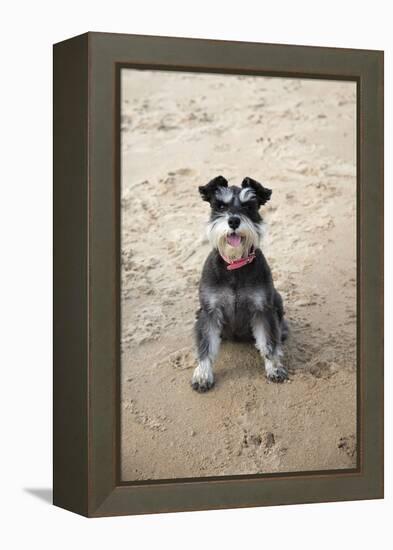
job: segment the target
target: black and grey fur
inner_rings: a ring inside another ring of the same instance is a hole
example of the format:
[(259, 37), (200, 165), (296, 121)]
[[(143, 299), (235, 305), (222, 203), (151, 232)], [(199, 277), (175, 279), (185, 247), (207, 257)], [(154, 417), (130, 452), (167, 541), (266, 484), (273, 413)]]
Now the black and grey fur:
[[(205, 392), (214, 386), (213, 363), (218, 353), (222, 339), (253, 342), (263, 358), (267, 378), (274, 382), (282, 382), (288, 377), (286, 368), (281, 364), (282, 351), (281, 345), (288, 335), (288, 327), (284, 317), (283, 303), (280, 294), (275, 290), (269, 266), (259, 246), (264, 226), (259, 210), (270, 198), (272, 191), (250, 178), (244, 178), (241, 187), (230, 186), (224, 177), (218, 176), (206, 185), (198, 188), (202, 199), (210, 203), (211, 213), (208, 229), (208, 236), (213, 248), (204, 264), (199, 290), (200, 308), (197, 313), (195, 332), (198, 362), (192, 378), (192, 387), (199, 392)], [(255, 250), (256, 256), (253, 262), (233, 271), (227, 270), (227, 265), (222, 256), (231, 260), (236, 260), (247, 256), (252, 246)], [(230, 244), (234, 239), (237, 244), (240, 236), (241, 240), (235, 247)]]

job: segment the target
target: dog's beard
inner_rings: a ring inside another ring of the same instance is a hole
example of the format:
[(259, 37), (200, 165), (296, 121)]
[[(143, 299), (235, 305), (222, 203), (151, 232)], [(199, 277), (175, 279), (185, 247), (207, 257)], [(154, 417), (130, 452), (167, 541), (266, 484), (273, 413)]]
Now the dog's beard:
[(242, 238), (238, 246), (231, 246), (228, 241), (228, 236), (234, 231), (228, 225), (228, 219), (226, 215), (212, 220), (208, 225), (207, 232), (208, 238), (213, 248), (216, 248), (223, 257), (231, 261), (239, 260), (248, 256), (250, 252), (251, 248), (258, 248), (264, 233), (264, 226), (263, 222), (256, 224), (252, 223), (246, 216), (240, 216), (241, 221), (240, 226), (236, 229), (235, 233)]

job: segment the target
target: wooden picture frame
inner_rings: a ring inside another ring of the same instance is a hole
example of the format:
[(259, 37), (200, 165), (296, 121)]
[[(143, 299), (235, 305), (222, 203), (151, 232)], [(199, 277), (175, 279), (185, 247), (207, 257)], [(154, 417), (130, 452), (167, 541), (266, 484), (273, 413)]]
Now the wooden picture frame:
[[(98, 33), (88, 33), (54, 45), (54, 411), (53, 415), (54, 445), (54, 504), (82, 515), (93, 517), (119, 515), (381, 498), (383, 494), (383, 52), (373, 51)], [(121, 67), (207, 72), (228, 74), (281, 76), (355, 81), (357, 88), (357, 257), (358, 281), (357, 296), (358, 370), (357, 375), (359, 465), (353, 470), (324, 471), (123, 483), (119, 475), (119, 288), (120, 273), (119, 228), (120, 134), (119, 79)]]

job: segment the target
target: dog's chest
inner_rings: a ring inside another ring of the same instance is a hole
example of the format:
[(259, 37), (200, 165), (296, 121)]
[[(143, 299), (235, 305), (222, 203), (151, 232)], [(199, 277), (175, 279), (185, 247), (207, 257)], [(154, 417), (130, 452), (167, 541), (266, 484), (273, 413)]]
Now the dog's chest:
[(225, 287), (210, 289), (202, 294), (202, 305), (207, 305), (210, 311), (219, 310), (223, 315), (224, 319), (229, 323), (237, 319), (246, 319), (254, 312), (263, 310), (265, 302), (265, 296), (262, 288), (251, 289), (246, 287), (234, 288), (226, 285)]

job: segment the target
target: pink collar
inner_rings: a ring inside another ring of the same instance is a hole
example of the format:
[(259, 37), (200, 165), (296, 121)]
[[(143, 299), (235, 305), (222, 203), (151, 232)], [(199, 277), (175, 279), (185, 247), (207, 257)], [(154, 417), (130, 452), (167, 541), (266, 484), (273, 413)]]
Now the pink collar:
[(228, 264), (227, 266), (227, 270), (233, 270), (238, 269), (253, 262), (256, 256), (254, 248), (251, 248), (249, 255), (245, 258), (242, 258), (238, 260), (234, 260), (232, 261), (222, 255), (221, 256), (224, 261)]

